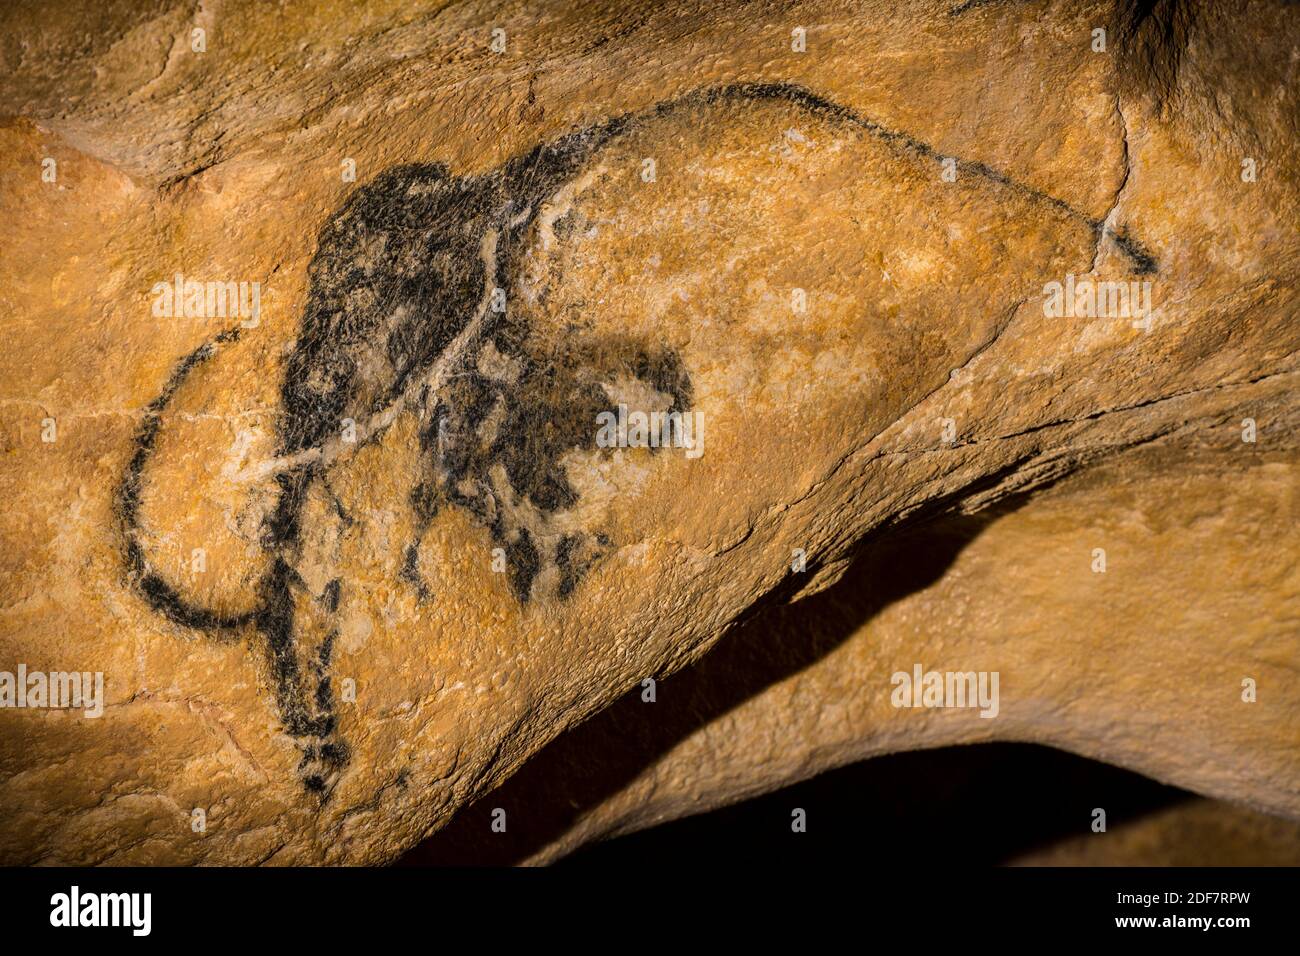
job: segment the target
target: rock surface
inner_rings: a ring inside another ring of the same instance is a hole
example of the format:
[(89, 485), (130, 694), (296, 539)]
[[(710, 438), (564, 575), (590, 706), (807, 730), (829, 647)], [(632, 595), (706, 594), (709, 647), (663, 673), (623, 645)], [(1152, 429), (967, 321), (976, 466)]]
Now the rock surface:
[[(47, 13), (13, 4), (0, 13), (0, 158), (3, 434), (0, 670), (103, 672), (104, 716), (33, 708), (0, 711), (0, 859), (13, 863), (368, 863), (391, 859), (494, 787), (554, 738), (643, 682), (698, 661), (738, 619), (795, 596), (823, 600), (856, 554), (911, 522), (985, 511), (1067, 476), (1087, 503), (1005, 517), (1017, 561), (1043, 561), (1038, 577), (940, 580), (959, 604), (895, 603), (888, 658), (843, 659), (845, 668), (933, 662), (1009, 675), (997, 720), (891, 711), (887, 693), (863, 696), (867, 670), (812, 672), (806, 744), (737, 737), (733, 781), (674, 779), (729, 799), (876, 750), (996, 736), (1050, 741), (1273, 812), (1298, 816), (1294, 488), (1297, 411), (1297, 16), (1285, 5), (1161, 4), (1146, 18), (1106, 4), (729, 5), (718, 11), (662, 4), (273, 7), (158, 3)], [(601, 448), (596, 415), (618, 407), (699, 416), (693, 448)], [(1152, 312), (1053, 315), (1046, 289), (1085, 276), (1149, 291)], [(185, 282), (245, 283), (244, 312), (190, 299)], [(1106, 575), (1090, 574), (1090, 551), (1113, 537)], [(1259, 703), (1240, 703), (1242, 676), (1257, 677)], [(612, 803), (603, 833), (629, 813)]]
[[(949, 516), (872, 543), (839, 583), (813, 598), (769, 610), (722, 639), (710, 656), (659, 684), (652, 704), (637, 691), (542, 751), (522, 771), (467, 811), (446, 842), (441, 833), (425, 844), (421, 860), (499, 858), (503, 852), (520, 862), (549, 863), (582, 845), (745, 799), (872, 756), (904, 750), (997, 740), (1043, 743), (1131, 769), (1163, 782), (1248, 805), (1261, 812), (1300, 820), (1300, 703), (1291, 689), (1300, 580), (1295, 566), (1275, 563), (1294, 534), (1295, 451), (1245, 445), (1230, 431), (1215, 445), (1202, 436), (1166, 437), (1042, 489), (970, 516)], [(920, 663), (927, 670), (998, 671), (1001, 708), (995, 718), (981, 718), (977, 710), (896, 708), (891, 677)], [(490, 829), (490, 811), (499, 806), (519, 822), (509, 845)], [(1256, 703), (1241, 700), (1241, 681), (1250, 676), (1260, 690)], [(1106, 550), (1106, 573), (1092, 571), (1092, 548)], [(1080, 815), (1078, 827), (1086, 835), (1092, 818)], [(1265, 611), (1262, 593), (1280, 603)]]
[(1017, 857), (1011, 865), (1032, 866), (1300, 866), (1300, 825), (1293, 821), (1255, 813), (1235, 806), (1206, 800), (1196, 800), (1170, 807), (1108, 833), (1101, 841), (1079, 836)]

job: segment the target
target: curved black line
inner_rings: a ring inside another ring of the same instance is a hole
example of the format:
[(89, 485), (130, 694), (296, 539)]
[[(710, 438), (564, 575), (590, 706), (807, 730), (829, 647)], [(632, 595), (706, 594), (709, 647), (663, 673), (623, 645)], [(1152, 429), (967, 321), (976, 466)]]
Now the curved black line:
[(238, 628), (254, 621), (257, 611), (231, 615), (196, 606), (181, 596), (180, 591), (149, 565), (139, 538), (139, 511), (144, 469), (152, 457), (162, 413), (170, 403), (176, 392), (192, 372), (215, 354), (217, 347), (238, 340), (241, 329), (235, 328), (223, 333), (189, 353), (174, 369), (161, 393), (146, 407), (143, 420), (135, 436), (135, 449), (116, 496), (116, 508), (125, 542), (125, 552), (129, 578), (145, 597), (152, 608), (180, 626), (206, 631)]

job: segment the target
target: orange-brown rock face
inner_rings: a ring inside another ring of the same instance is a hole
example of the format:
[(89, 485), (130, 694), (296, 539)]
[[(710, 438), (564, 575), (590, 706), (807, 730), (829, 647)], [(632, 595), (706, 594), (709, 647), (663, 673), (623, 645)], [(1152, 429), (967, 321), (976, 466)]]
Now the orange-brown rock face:
[[(325, 5), (308, 14), (249, 2), (214, 7), (4, 13), (2, 122), (3, 486), (0, 649), (0, 858), (8, 862), (359, 863), (389, 861), (505, 780), (562, 733), (644, 683), (691, 665), (699, 719), (670, 716), (677, 745), (596, 800), (534, 857), (549, 860), (587, 840), (735, 800), (871, 754), (975, 739), (1044, 741), (1272, 814), (1300, 818), (1295, 513), (1298, 257), (1294, 11), (1264, 2), (1232, 21), (1209, 4), (1166, 4), (1147, 17), (1108, 4), (796, 5), (554, 7)], [(757, 661), (794, 659), (754, 691), (727, 645), (738, 626)], [(948, 562), (907, 551), (920, 526), (970, 537)], [(929, 670), (975, 677), (962, 707), (926, 683)], [(620, 706), (588, 727), (664, 718)], [(89, 698), (60, 708), (74, 671)], [(862, 598), (887, 571), (892, 601)]]
[[(1032, 741), (1100, 759), (1197, 792), (1251, 805), (1264, 813), (1297, 819), (1296, 701), (1286, 691), (1295, 627), (1287, 616), (1259, 614), (1258, 593), (1296, 597), (1296, 571), (1271, 562), (1290, 538), (1295, 476), (1291, 455), (1238, 449), (1236, 435), (1218, 444), (1171, 436), (1064, 479), (1048, 489), (971, 515), (950, 515), (875, 541), (836, 585), (814, 598), (767, 610), (723, 638), (709, 656), (656, 686), (653, 703), (636, 692), (551, 745), (453, 827), (424, 845), (421, 860), (488, 858), (548, 863), (583, 844), (724, 805), (856, 761), (901, 750), (990, 741)], [(897, 705), (898, 674), (911, 676), (918, 665), (926, 671), (998, 674), (998, 694), (968, 708)], [(511, 841), (494, 836), (487, 815), (498, 806), (531, 822)], [(1207, 615), (1232, 638), (1232, 654), (1203, 635)], [(1241, 684), (1278, 690), (1277, 700), (1246, 702)], [(1180, 814), (1136, 828), (1174, 832)], [(1085, 850), (1077, 848), (1079, 859), (1107, 859), (1105, 848)], [(1105, 573), (1093, 569), (1097, 546), (1106, 553)], [(1204, 808), (1196, 817), (1211, 829), (1215, 814)], [(1227, 529), (1252, 527), (1248, 538)], [(1185, 594), (1180, 603), (1159, 595)]]

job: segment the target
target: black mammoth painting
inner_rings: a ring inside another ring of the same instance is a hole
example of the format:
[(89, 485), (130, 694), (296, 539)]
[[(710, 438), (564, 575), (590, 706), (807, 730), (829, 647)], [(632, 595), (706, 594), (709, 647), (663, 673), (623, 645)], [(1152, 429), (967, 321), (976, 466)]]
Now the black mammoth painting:
[[(677, 352), (656, 341), (614, 339), (595, 348), (568, 343), (560, 333), (541, 341), (505, 297), (518, 272), (528, 236), (546, 200), (582, 174), (594, 152), (652, 115), (724, 101), (742, 112), (748, 102), (776, 98), (817, 116), (842, 122), (922, 159), (941, 160), (932, 148), (798, 87), (786, 84), (746, 84), (704, 90), (576, 131), (511, 159), (487, 174), (459, 176), (437, 162), (394, 166), (354, 191), (320, 229), (296, 341), (284, 364), (276, 422), (278, 498), (258, 537), (270, 560), (246, 611), (227, 615), (206, 607), (157, 568), (139, 517), (156, 441), (169, 404), (184, 381), (247, 332), (236, 327), (184, 357), (145, 414), (117, 499), (124, 554), (132, 587), (173, 625), (215, 636), (254, 629), (267, 656), (280, 721), (302, 750), (300, 774), (307, 790), (327, 800), (349, 756), (338, 727), (330, 664), (338, 628), (309, 637), (300, 622), (300, 601), (307, 598), (327, 620), (336, 610), (347, 578), (340, 573), (319, 593), (307, 593), (298, 566), (305, 500), (324, 485), (352, 430), (356, 446), (375, 441), (400, 414), (416, 416), (421, 466), (408, 500), (421, 530), (443, 509), (459, 508), (485, 529), (503, 557), (510, 591), (519, 602), (566, 599), (614, 543), (600, 530), (538, 535), (539, 521), (575, 507), (578, 496), (560, 459), (571, 449), (595, 449), (597, 416), (614, 409), (615, 399), (604, 384), (616, 377), (637, 380), (670, 398), (672, 410), (684, 413), (696, 404), (691, 372)], [(1100, 238), (1104, 224), (977, 163), (960, 163), (965, 174), (1034, 196), (1088, 223)], [(407, 544), (400, 575), (423, 601), (436, 601), (443, 582), (424, 580), (418, 565), (419, 539)], [(1141, 273), (1155, 269), (1155, 261), (1136, 241), (1119, 233), (1112, 237)], [(343, 525), (363, 519), (336, 505)]]

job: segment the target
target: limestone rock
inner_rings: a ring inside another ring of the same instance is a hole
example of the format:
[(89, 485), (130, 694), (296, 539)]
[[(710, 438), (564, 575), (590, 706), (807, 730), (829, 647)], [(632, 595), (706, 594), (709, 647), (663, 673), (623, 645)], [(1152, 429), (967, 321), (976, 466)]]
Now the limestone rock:
[[(956, 508), (971, 514), (1079, 471), (1081, 482), (1129, 449), (1257, 433), (1249, 478), (1268, 527), (1223, 524), (1225, 554), (1251, 554), (1237, 538), (1288, 531), (1293, 483), (1297, 328), (1296, 16), (1284, 3), (1255, 3), (1240, 20), (1210, 4), (1163, 4), (1148, 17), (1108, 4), (801, 4), (794, 8), (605, 3), (542, 12), (514, 5), (191, 6), (162, 0), (144, 7), (0, 12), (0, 126), (3, 450), (0, 670), (103, 673), (103, 716), (37, 707), (0, 710), (0, 857), (7, 862), (364, 863), (389, 860), (506, 778), (549, 741), (644, 681), (691, 665), (755, 607), (832, 588), (864, 540)], [(1218, 615), (1242, 621), (1231, 597), (1179, 630), (1136, 638), (1123, 622), (1079, 634), (1065, 672), (1028, 671), (998, 726), (1065, 744), (1278, 812), (1296, 813), (1295, 739), (1277, 737), (1281, 677), (1294, 665), (1294, 541), (1278, 537), (1245, 602), (1266, 607), (1267, 622), (1221, 631)], [(1196, 688), (1163, 689), (1151, 672), (1181, 665), (1181, 653), (1230, 683), (1247, 667), (1264, 674), (1252, 731), (1223, 723)], [(1068, 691), (1123, 648), (1137, 670), (1073, 722)], [(1028, 616), (996, 621), (1009, 642), (999, 665), (1059, 643)], [(676, 417), (674, 447), (644, 448), (631, 413)], [(979, 622), (949, 606), (923, 630), (955, 648)], [(1122, 592), (1144, 615), (1187, 608), (1187, 594)], [(897, 723), (889, 747), (925, 746), (929, 722)], [(872, 711), (888, 701), (844, 696), (821, 706)], [(1163, 461), (1175, 484), (1201, 459)], [(1047, 522), (1049, 535), (1078, 527), (1077, 512)], [(1161, 720), (1176, 714), (1198, 729), (1191, 739)], [(1195, 767), (1247, 739), (1236, 760)], [(1131, 695), (1154, 695), (1154, 718)]]
[[(1028, 496), (969, 516), (953, 515), (873, 542), (839, 583), (815, 597), (766, 611), (728, 636), (700, 663), (658, 684), (653, 705), (636, 692), (542, 751), (516, 776), (481, 801), (453, 836), (457, 859), (500, 855), (483, 815), (486, 808), (518, 809), (518, 861), (549, 862), (584, 844), (696, 813), (797, 782), (823, 771), (898, 750), (997, 740), (1048, 744), (1141, 772), (1150, 778), (1299, 820), (1300, 703), (1288, 675), (1296, 651), (1295, 605), (1300, 589), (1296, 566), (1276, 563), (1294, 534), (1295, 448), (1268, 451), (1243, 443), (1228, 429), (1216, 445), (1201, 437), (1168, 438), (1148, 444)], [(919, 665), (928, 671), (998, 672), (999, 705), (996, 717), (980, 717), (980, 708), (895, 707), (893, 677)], [(420, 858), (439, 863), (452, 851), (439, 833), (422, 848)], [(1254, 704), (1241, 699), (1246, 677), (1259, 691)], [(1106, 572), (1094, 571), (1093, 548), (1106, 551)], [(1176, 815), (1160, 839), (1177, 844)]]
[(1169, 807), (1107, 833), (1104, 839), (1077, 837), (1025, 854), (1013, 861), (1013, 865), (1030, 866), (1300, 866), (1300, 824), (1290, 820), (1260, 814), (1232, 805), (1206, 800), (1194, 800)]

